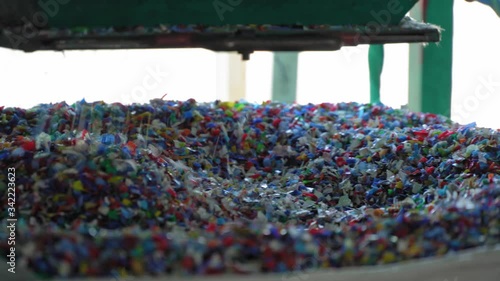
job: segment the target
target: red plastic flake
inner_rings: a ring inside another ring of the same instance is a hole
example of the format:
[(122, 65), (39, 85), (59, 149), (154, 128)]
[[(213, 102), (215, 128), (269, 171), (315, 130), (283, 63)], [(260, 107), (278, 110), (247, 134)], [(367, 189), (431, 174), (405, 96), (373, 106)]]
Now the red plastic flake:
[(34, 140), (29, 140), (27, 141), (26, 141), (22, 144), (22, 148), (27, 151), (35, 151), (36, 149), (36, 144)]
[(177, 194), (174, 189), (169, 188), (168, 190), (167, 188), (167, 192), (173, 197), (171, 198), (177, 198)]
[(212, 129), (211, 130), (211, 135), (214, 136), (219, 136), (221, 131), (219, 128), (214, 128)]
[(336, 159), (336, 163), (338, 167), (343, 167), (347, 163), (345, 159), (343, 158), (345, 157), (337, 157)]
[(269, 112), (269, 116), (271, 117), (278, 116), (280, 114), (281, 110), (278, 108), (272, 108), (274, 109), (270, 109)]
[(81, 138), (82, 140), (86, 138), (85, 137), (88, 135), (88, 131), (85, 129), (84, 128), (82, 132), (81, 136), (82, 134)]
[(426, 130), (421, 130), (419, 131), (414, 131), (413, 133), (417, 138), (419, 141), (423, 141), (429, 134), (430, 133)]
[(189, 256), (185, 256), (182, 261), (181, 263), (183, 268), (189, 270), (193, 269), (195, 265), (194, 260), (193, 258)]
[(278, 118), (278, 119), (273, 120), (272, 125), (276, 128), (278, 128), (280, 123), (281, 123), (281, 119)]
[(317, 196), (312, 193), (309, 193), (306, 192), (302, 193), (302, 195), (310, 198), (315, 201), (319, 200), (318, 199)]
[(381, 108), (377, 106), (374, 106), (371, 111), (372, 114), (375, 115), (379, 115), (381, 111)]
[(444, 140), (448, 138), (450, 136), (456, 132), (452, 131), (447, 130), (447, 131), (444, 132), (439, 135), (438, 138), (440, 140)]
[(232, 246), (235, 241), (234, 237), (229, 235), (223, 238), (222, 242), (224, 246), (224, 247), (228, 247)]

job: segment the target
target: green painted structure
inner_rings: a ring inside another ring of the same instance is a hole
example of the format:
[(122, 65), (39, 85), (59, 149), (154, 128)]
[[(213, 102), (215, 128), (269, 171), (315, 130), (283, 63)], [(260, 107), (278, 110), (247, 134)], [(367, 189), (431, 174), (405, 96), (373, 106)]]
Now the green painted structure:
[[(454, 0), (423, 0), (412, 14), (416, 19), (435, 24), (442, 28), (442, 37), (440, 43), (427, 45), (415, 44), (410, 45), (409, 84), (409, 108), (414, 111), (439, 114), (450, 117), (451, 113), (452, 85), (453, 39), (453, 6)], [(370, 45), (368, 59), (369, 61), (370, 103), (381, 103), (381, 78), (384, 61), (384, 45)], [(289, 92), (295, 89), (296, 82), (282, 79), (287, 75), (276, 73), (283, 70), (292, 73), (296, 73), (296, 69), (284, 69), (276, 67), (276, 63), (285, 64), (283, 57), (275, 60), (273, 87), (273, 100), (285, 102), (290, 101)], [(288, 57), (290, 66), (296, 65), (291, 62), (298, 60), (298, 55)], [(282, 96), (286, 92), (286, 99)]]
[[(153, 26), (163, 24), (242, 25), (256, 24), (293, 25), (316, 25), (388, 27), (398, 25), (407, 13), (420, 0), (224, 0), (31, 0), (0, 0), (0, 29), (13, 29), (20, 28), (27, 23), (34, 23), (38, 29), (64, 28), (80, 29), (116, 27)], [(453, 18), (453, 0), (421, 0), (424, 7), (423, 20), (443, 27), (442, 41), (439, 45), (432, 44), (422, 49), (413, 47), (413, 54), (420, 54), (421, 59), (412, 58), (410, 69), (410, 107), (415, 110), (450, 115)], [(275, 54), (274, 60), (272, 100), (284, 102), (292, 102), (296, 101), (298, 53), (283, 52)], [(382, 45), (372, 45), (369, 53), (370, 75), (370, 92), (371, 102), (380, 102), (380, 79), (383, 68), (384, 53)], [(176, 44), (185, 40), (192, 40), (187, 37), (179, 37), (174, 40)], [(153, 45), (170, 40), (154, 38)]]
[(420, 20), (438, 25), (442, 28), (442, 37), (439, 44), (431, 44), (423, 47), (421, 43), (410, 46), (409, 87), (409, 108), (414, 111), (434, 113), (450, 117), (451, 113), (452, 85), (453, 43), (453, 8), (454, 0), (425, 0), (421, 2), (422, 6), (418, 7), (413, 12), (413, 16)]
[(368, 57), (369, 61), (370, 88), (370, 103), (381, 103), (381, 77), (383, 69), (384, 61), (384, 45), (370, 45)]
[(397, 24), (418, 0), (295, 0), (291, 1), (283, 0), (50, 0), (43, 1), (35, 0), (1, 0), (0, 5), (0, 24), (13, 25), (22, 23), (22, 16), (31, 20), (37, 12), (43, 12), (48, 15), (47, 27), (52, 28), (92, 27), (127, 26), (133, 26), (137, 25), (150, 26), (161, 24), (199, 24), (214, 25), (237, 24), (293, 24), (364, 25), (374, 21), (379, 23), (380, 17), (379, 11), (390, 11), (390, 17), (381, 19), (387, 24)]
[(445, 115), (449, 117), (451, 115), (452, 81), (453, 45), (453, 6), (454, 0), (429, 0), (427, 4), (424, 14), (426, 22), (431, 22), (439, 26), (443, 29), (442, 34), (442, 41), (438, 44), (431, 44), (423, 49), (422, 73), (421, 90), (421, 111)]

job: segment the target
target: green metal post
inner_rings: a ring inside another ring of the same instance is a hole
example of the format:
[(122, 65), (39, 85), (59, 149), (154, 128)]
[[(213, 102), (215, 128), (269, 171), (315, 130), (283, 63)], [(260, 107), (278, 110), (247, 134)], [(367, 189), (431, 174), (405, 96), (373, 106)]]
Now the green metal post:
[(370, 83), (370, 101), (372, 104), (381, 102), (380, 96), (381, 84), (381, 77), (383, 69), (384, 59), (384, 45), (371, 45), (369, 48), (369, 61)]
[[(453, 45), (453, 0), (429, 0), (424, 3), (425, 8), (423, 14), (425, 21), (442, 27), (442, 41), (438, 44), (433, 44), (423, 48), (421, 67), (421, 87), (420, 92), (410, 92), (409, 100), (414, 102), (417, 101), (421, 104), (411, 106), (412, 109), (420, 107), (420, 111), (445, 115), (449, 117), (451, 113), (452, 75)], [(410, 84), (410, 88), (416, 88), (416, 87)]]
[(423, 93), (422, 98), (422, 112), (428, 112), (442, 114), (449, 117), (451, 114), (452, 75), (453, 45), (453, 6), (454, 0), (433, 0), (428, 2), (426, 13), (426, 21), (439, 25), (443, 28), (442, 40), (439, 45), (431, 45), (427, 48), (424, 48), (424, 56), (422, 89)]
[(297, 78), (298, 58), (298, 52), (274, 52), (273, 72), (272, 93), (272, 101), (286, 103), (294, 103), (296, 100)]

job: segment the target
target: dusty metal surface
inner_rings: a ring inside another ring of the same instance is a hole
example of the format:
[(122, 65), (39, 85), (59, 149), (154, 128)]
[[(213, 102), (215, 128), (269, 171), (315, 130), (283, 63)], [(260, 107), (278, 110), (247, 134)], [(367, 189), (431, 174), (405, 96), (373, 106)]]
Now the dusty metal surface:
[(392, 26), (317, 26), (313, 27), (301, 26), (228, 26), (217, 28), (200, 28), (171, 26), (147, 30), (140, 29), (124, 30), (107, 29), (103, 30), (86, 30), (78, 32), (66, 30), (42, 30), (34, 36), (27, 38), (22, 36), (22, 28), (4, 29), (0, 39), (0, 46), (29, 52), (41, 50), (58, 50), (117, 49), (177, 48), (203, 48), (215, 51), (233, 51), (241, 53), (247, 58), (249, 54), (255, 51), (333, 51), (345, 46), (355, 46), (361, 44), (374, 44), (416, 42), (436, 42), (440, 40), (440, 32), (438, 27), (428, 24), (418, 23), (409, 18), (405, 18), (400, 25)]
[(215, 51), (235, 51), (243, 54), (243, 59), (248, 59), (250, 54), (255, 51), (335, 51), (344, 46), (354, 46), (361, 44), (436, 42), (440, 40), (440, 31), (433, 25), (405, 25), (404, 16), (419, 0), (297, 0), (293, 1), (277, 0), (161, 0), (1, 0), (0, 5), (0, 47), (22, 50), (28, 52), (43, 50), (133, 49), (160, 48), (203, 48)]

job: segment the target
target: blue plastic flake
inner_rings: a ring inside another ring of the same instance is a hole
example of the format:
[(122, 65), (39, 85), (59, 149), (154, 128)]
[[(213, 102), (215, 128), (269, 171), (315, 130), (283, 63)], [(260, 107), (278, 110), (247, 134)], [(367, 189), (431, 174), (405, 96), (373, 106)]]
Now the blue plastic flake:
[(0, 160), (4, 160), (5, 159), (9, 156), (9, 152), (7, 150), (4, 150), (0, 151)]

